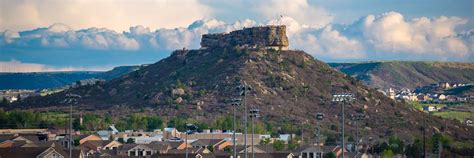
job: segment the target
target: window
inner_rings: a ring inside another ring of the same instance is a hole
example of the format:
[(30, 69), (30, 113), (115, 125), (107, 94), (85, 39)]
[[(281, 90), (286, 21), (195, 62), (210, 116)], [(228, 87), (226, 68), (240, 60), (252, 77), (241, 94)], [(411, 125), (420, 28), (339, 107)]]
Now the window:
[(151, 151), (146, 151), (146, 155), (152, 155)]
[(305, 152), (302, 153), (302, 158), (307, 158), (308, 154)]
[(312, 152), (310, 153), (309, 154), (310, 158), (314, 158), (314, 153)]

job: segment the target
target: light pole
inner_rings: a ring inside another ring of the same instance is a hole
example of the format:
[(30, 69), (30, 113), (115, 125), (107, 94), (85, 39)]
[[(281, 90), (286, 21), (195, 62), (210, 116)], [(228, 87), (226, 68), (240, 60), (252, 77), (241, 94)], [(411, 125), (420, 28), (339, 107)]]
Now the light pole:
[(188, 134), (192, 134), (196, 132), (198, 129), (198, 127), (192, 124), (188, 123), (186, 125), (185, 137), (185, 141), (186, 155), (185, 153), (186, 157), (187, 158), (188, 158)]
[(332, 101), (336, 103), (341, 103), (342, 119), (341, 118), (342, 130), (342, 141), (341, 145), (342, 153), (342, 158), (344, 158), (344, 140), (345, 142), (344, 133), (344, 122), (345, 116), (344, 111), (344, 107), (346, 103), (351, 103), (349, 102), (355, 99), (353, 95), (354, 94), (346, 93), (341, 93), (339, 94), (333, 94), (333, 98)]
[(320, 123), (324, 118), (324, 114), (322, 113), (318, 113), (316, 114), (317, 124), (317, 144), (319, 148), (320, 144), (320, 129), (321, 131)]
[(64, 103), (69, 104), (70, 106), (69, 124), (69, 138), (68, 142), (69, 152), (69, 158), (73, 157), (72, 156), (72, 147), (73, 143), (72, 138), (72, 105), (78, 103), (77, 98), (81, 98), (81, 96), (76, 94), (71, 93), (67, 93), (69, 94), (66, 94), (65, 99), (61, 102)]
[(238, 90), (240, 95), (242, 98), (242, 103), (244, 107), (244, 142), (245, 158), (248, 158), (247, 139), (248, 117), (248, 115), (246, 101), (246, 95), (249, 94), (247, 93), (253, 89), (248, 85), (247, 85), (245, 81), (242, 82), (244, 83), (238, 86), (237, 85), (237, 90)]
[(365, 116), (366, 115), (362, 114), (357, 113), (359, 114), (354, 114), (352, 115), (352, 119), (354, 120), (356, 127), (355, 142), (354, 144), (356, 152), (358, 152), (357, 148), (358, 142), (359, 144), (358, 127), (358, 121), (362, 120)]
[(243, 101), (239, 98), (235, 98), (231, 100), (233, 101), (232, 102), (231, 104), (233, 111), (232, 109), (233, 113), (233, 152), (234, 158), (237, 156), (236, 149), (237, 151), (236, 146), (236, 107), (241, 105), (241, 101)]
[(252, 120), (252, 127), (251, 131), (252, 130), (251, 143), (252, 149), (251, 147), (252, 153), (252, 158), (255, 158), (254, 149), (254, 130), (255, 118), (261, 117), (260, 116), (260, 110), (258, 109), (251, 109), (250, 112), (250, 117), (252, 118), (251, 122)]

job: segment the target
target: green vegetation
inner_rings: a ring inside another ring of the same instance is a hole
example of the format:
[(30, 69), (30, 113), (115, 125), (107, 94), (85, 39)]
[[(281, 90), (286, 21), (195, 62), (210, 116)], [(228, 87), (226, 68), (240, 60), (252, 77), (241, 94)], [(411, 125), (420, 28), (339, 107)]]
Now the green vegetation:
[(469, 118), (474, 118), (474, 112), (455, 111), (445, 111), (443, 112), (437, 112), (433, 113), (433, 115), (443, 117), (443, 118), (454, 119), (461, 121), (464, 121)]
[(393, 158), (394, 157), (394, 153), (391, 151), (393, 150), (387, 149), (383, 151), (381, 155), (381, 158)]
[(416, 109), (421, 111), (423, 110), (423, 106), (434, 106), (440, 108), (444, 107), (445, 106), (447, 105), (443, 104), (423, 104), (419, 102), (415, 101), (412, 101), (408, 102), (410, 106)]
[(67, 115), (59, 113), (50, 112), (42, 113), (35, 113), (27, 111), (6, 111), (0, 110), (0, 128), (45, 128), (49, 127), (53, 125), (59, 126), (63, 126), (65, 124), (66, 118)]
[(273, 148), (277, 151), (281, 151), (283, 150), (285, 146), (285, 142), (282, 140), (275, 140), (272, 144)]

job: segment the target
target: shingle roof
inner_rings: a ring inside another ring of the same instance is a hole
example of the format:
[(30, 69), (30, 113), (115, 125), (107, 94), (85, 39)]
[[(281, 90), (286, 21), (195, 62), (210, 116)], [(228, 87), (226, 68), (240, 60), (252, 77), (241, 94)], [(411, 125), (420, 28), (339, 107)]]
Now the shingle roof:
[(191, 143), (192, 146), (212, 146), (223, 141), (222, 139), (199, 139)]

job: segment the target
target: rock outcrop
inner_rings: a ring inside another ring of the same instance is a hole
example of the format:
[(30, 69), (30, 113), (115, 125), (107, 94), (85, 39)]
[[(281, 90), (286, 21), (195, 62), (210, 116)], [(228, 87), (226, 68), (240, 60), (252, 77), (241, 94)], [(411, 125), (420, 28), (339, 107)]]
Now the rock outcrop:
[(289, 44), (287, 35), (286, 34), (286, 25), (281, 25), (279, 26), (269, 26), (246, 28), (239, 30), (233, 31), (229, 33), (209, 34), (203, 34), (201, 42), (201, 47), (205, 49), (207, 48), (226, 47), (230, 47), (237, 46), (253, 48), (260, 47), (275, 48), (273, 49), (286, 50)]

